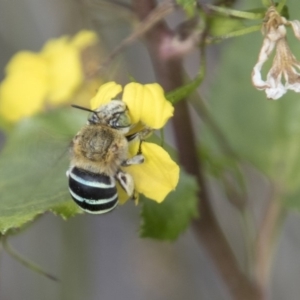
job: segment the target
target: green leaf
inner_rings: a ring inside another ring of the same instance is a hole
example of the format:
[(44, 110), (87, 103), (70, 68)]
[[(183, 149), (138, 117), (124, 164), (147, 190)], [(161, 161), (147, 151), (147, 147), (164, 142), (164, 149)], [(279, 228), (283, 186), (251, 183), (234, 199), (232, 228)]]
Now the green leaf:
[(68, 149), (71, 139), (85, 122), (81, 115), (70, 108), (63, 110), (59, 110), (51, 113), (38, 116), (20, 122), (9, 136), (0, 156), (0, 192), (1, 196), (0, 207), (0, 232), (4, 233), (9, 230), (18, 228), (30, 221), (34, 220), (35, 217), (47, 211), (52, 210), (65, 217), (72, 215), (79, 210), (72, 202), (68, 193), (68, 185), (66, 175), (66, 171), (68, 168)]
[(164, 201), (159, 204), (154, 201), (146, 199), (142, 200), (142, 208), (141, 212), (142, 222), (140, 235), (143, 237), (152, 238), (162, 240), (175, 240), (189, 225), (190, 221), (198, 216), (197, 203), (197, 195), (198, 189), (196, 181), (193, 177), (188, 175), (182, 171), (180, 175), (180, 180), (175, 192), (170, 193)]
[(173, 105), (182, 100), (186, 98), (192, 94), (202, 82), (204, 76), (204, 72), (203, 68), (201, 68), (197, 76), (189, 82), (183, 86), (172, 91), (167, 93), (166, 95), (166, 99), (172, 103)]
[[(261, 25), (253, 25), (255, 26), (245, 27), (243, 28), (238, 30), (227, 32), (229, 33), (224, 33), (224, 35), (219, 35), (221, 36), (215, 35), (217, 36), (211, 36), (206, 39), (207, 43), (210, 44), (215, 42), (219, 42), (226, 39), (246, 35), (253, 32), (258, 31), (261, 29)], [(215, 33), (216, 35), (216, 32)]]
[(292, 210), (300, 211), (300, 189), (298, 189), (298, 190), (290, 194), (286, 195), (284, 201), (285, 207), (286, 207)]
[(210, 33), (213, 37), (224, 36), (230, 34), (230, 33), (247, 29), (242, 20), (238, 19), (232, 19), (227, 17), (217, 16), (213, 16), (215, 17), (210, 18), (209, 22), (210, 26)]
[(228, 16), (235, 17), (243, 19), (255, 20), (263, 18), (265, 13), (265, 8), (257, 8), (252, 10), (246, 11), (241, 11), (232, 9), (225, 7), (212, 5), (210, 4), (206, 4), (207, 8), (208, 8), (224, 16)]
[(286, 10), (284, 11), (287, 12), (287, 6), (284, 4), (286, 4), (286, 0), (282, 0), (278, 2), (278, 4), (276, 8), (278, 11), (279, 12), (283, 13), (282, 12), (282, 10)]
[(176, 0), (176, 2), (179, 6), (183, 7), (182, 8), (189, 17), (193, 17), (194, 16), (196, 11), (197, 1), (193, 0)]
[[(55, 214), (61, 217), (66, 220), (69, 218), (74, 216), (79, 213), (83, 213), (83, 211), (82, 210), (78, 210), (78, 206), (74, 204), (74, 202), (69, 201), (66, 203), (60, 204), (51, 208), (50, 210)], [(66, 188), (64, 185), (64, 189)]]
[(273, 5), (272, 0), (261, 0), (263, 6), (264, 5), (266, 7), (268, 7), (272, 5), (272, 3)]

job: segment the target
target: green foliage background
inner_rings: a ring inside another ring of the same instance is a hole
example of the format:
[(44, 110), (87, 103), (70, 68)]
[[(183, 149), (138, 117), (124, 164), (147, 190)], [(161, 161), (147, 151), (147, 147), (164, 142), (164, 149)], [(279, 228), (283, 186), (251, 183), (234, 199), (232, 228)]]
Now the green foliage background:
[[(20, 122), (9, 136), (0, 157), (0, 189), (1, 193), (0, 212), (0, 231), (4, 234), (7, 230), (18, 228), (27, 222), (32, 220), (37, 216), (47, 210), (53, 209), (55, 211), (57, 206), (62, 208), (56, 211), (66, 217), (72, 215), (78, 210), (74, 204), (69, 201), (67, 185), (66, 171), (68, 167), (68, 147), (75, 128), (79, 126), (81, 119), (79, 115), (73, 113), (68, 109), (40, 115)], [(60, 206), (64, 204), (70, 208), (66, 210)]]

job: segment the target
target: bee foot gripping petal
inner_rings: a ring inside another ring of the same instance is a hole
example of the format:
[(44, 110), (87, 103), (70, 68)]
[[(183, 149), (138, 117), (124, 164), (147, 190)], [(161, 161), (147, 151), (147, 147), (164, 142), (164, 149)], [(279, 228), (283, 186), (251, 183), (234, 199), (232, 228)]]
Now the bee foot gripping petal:
[(143, 155), (142, 154), (138, 154), (133, 157), (129, 159), (128, 159), (122, 163), (122, 166), (128, 166), (142, 164), (145, 160)]
[(131, 175), (120, 170), (119, 170), (115, 177), (117, 181), (118, 181), (121, 186), (129, 196), (132, 196), (134, 192), (134, 184), (133, 179)]

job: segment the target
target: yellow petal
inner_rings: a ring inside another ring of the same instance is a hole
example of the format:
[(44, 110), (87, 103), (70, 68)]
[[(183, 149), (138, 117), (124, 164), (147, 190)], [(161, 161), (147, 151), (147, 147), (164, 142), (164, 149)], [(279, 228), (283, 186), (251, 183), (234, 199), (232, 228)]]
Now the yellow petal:
[(102, 83), (102, 80), (98, 77), (96, 77), (92, 79), (87, 81), (82, 85), (80, 87), (72, 99), (72, 103), (85, 107), (90, 100), (95, 94), (95, 92)]
[(129, 200), (130, 197), (128, 195), (120, 185), (121, 184), (117, 183), (117, 190), (119, 202), (120, 205), (121, 203), (121, 205), (125, 203)]
[(89, 80), (97, 76), (99, 72), (99, 67), (101, 64), (101, 58), (105, 56), (102, 52), (97, 34), (95, 32), (86, 30), (82, 30), (76, 34), (71, 41), (71, 45), (78, 49), (80, 52), (81, 65), (85, 79)]
[(114, 82), (109, 82), (107, 83), (102, 85), (98, 90), (96, 95), (91, 99), (90, 104), (92, 110), (96, 110), (99, 106), (107, 103), (120, 93), (122, 91), (122, 87)]
[(50, 103), (57, 105), (58, 104), (64, 103), (70, 99), (83, 80), (83, 75), (81, 66), (80, 51), (74, 46), (70, 45), (69, 39), (66, 37), (62, 37), (55, 40), (51, 40), (47, 42), (42, 51), (41, 54), (48, 62), (49, 76), (49, 84), (50, 88), (48, 97)]
[(4, 119), (11, 122), (15, 122), (24, 117), (30, 116), (42, 110), (45, 99), (48, 92), (48, 79), (47, 64), (43, 58), (36, 54), (24, 51), (15, 55), (6, 67), (7, 75), (0, 86), (0, 113)]
[(74, 46), (79, 49), (83, 49), (93, 44), (99, 43), (98, 42), (98, 37), (96, 33), (92, 31), (86, 30), (81, 30), (74, 36), (71, 42), (71, 45)]
[(46, 61), (36, 53), (28, 51), (20, 51), (13, 56), (7, 65), (5, 69), (6, 73), (9, 75), (13, 73), (26, 72), (30, 72), (39, 76), (44, 75), (41, 73), (45, 73), (45, 67)]
[[(142, 152), (145, 158), (145, 162), (140, 165), (135, 165), (124, 168), (125, 171), (133, 176), (136, 191), (143, 194), (147, 197), (160, 203), (164, 200), (168, 193), (175, 189), (178, 183), (179, 177), (179, 166), (174, 162), (166, 151), (161, 147), (153, 143), (143, 142), (142, 147)], [(136, 153), (137, 151), (138, 143), (134, 143), (133, 149), (131, 149), (131, 152)]]
[(162, 128), (173, 114), (174, 109), (170, 102), (166, 100), (163, 90), (160, 85), (155, 83), (153, 84), (142, 85), (138, 83), (130, 83), (125, 86), (123, 96), (123, 100), (127, 105), (129, 109), (130, 116), (133, 123), (137, 123), (140, 121), (145, 124), (149, 127), (155, 129)]

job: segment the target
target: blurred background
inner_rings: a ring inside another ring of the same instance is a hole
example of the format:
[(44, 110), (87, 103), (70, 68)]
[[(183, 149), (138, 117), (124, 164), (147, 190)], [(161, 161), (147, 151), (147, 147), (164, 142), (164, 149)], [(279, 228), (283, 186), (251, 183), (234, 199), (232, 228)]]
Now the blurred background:
[[(39, 275), (26, 268), (2, 251), (0, 269), (0, 300), (20, 299), (25, 300), (53, 299), (72, 300), (94, 300), (98, 299), (109, 300), (124, 299), (137, 300), (144, 299), (158, 300), (231, 299), (206, 251), (195, 237), (192, 229), (187, 230), (176, 242), (171, 243), (139, 238), (139, 210), (132, 204), (120, 207), (112, 213), (102, 216), (79, 215), (66, 222), (50, 213), (42, 216), (24, 231), (10, 239), (11, 245), (23, 255), (38, 264), (45, 270), (60, 279), (56, 283)], [(131, 32), (132, 19), (130, 13), (126, 8), (118, 10), (104, 1), (56, 0), (0, 0), (0, 67), (2, 80), (4, 67), (15, 52), (22, 50), (39, 51), (46, 40), (66, 34), (73, 34), (83, 28), (92, 29), (98, 32), (107, 53)], [(250, 74), (257, 57), (262, 40), (261, 34), (256, 32), (237, 41), (233, 40), (208, 48), (207, 58), (208, 64), (207, 78), (201, 88), (201, 93), (208, 102), (212, 98), (212, 107), (216, 107), (217, 103), (221, 103), (216, 110), (216, 116), (226, 115), (231, 121), (226, 129), (239, 126), (238, 121), (226, 113), (233, 108), (226, 98), (237, 96), (241, 103), (235, 106), (235, 113), (246, 122), (250, 119), (249, 139), (247, 143), (247, 124), (243, 125), (239, 134), (246, 137), (240, 142), (246, 150), (250, 148), (261, 129), (251, 126), (257, 119), (262, 120), (266, 104), (264, 93), (255, 91), (250, 85)], [(276, 250), (271, 280), (271, 300), (299, 299), (300, 289), (300, 219), (298, 213), (287, 213)], [(239, 261), (242, 269), (245, 264), (245, 248), (242, 228), (238, 213), (226, 199), (224, 193), (214, 180), (210, 178), (209, 185), (213, 206), (223, 229)], [(142, 43), (136, 42), (122, 53), (123, 72), (118, 71), (114, 78), (126, 81), (129, 75), (145, 83), (155, 81), (151, 64), (146, 49)], [(245, 170), (247, 184), (249, 188), (248, 203), (255, 220), (259, 225), (270, 190), (267, 178), (250, 165), (246, 165)], [(198, 53), (190, 55), (186, 61), (187, 71), (191, 75), (197, 73)], [(297, 0), (288, 1), (292, 20), (300, 16)], [(238, 1), (237, 5), (252, 8), (260, 1)], [(235, 53), (248, 51), (242, 62), (235, 59)], [(182, 16), (178, 15), (168, 19), (169, 25), (174, 26)], [(170, 127), (166, 133), (166, 140), (172, 144), (172, 131)], [(195, 118), (195, 129), (203, 124)], [(2, 133), (0, 142), (4, 144), (4, 137)], [(300, 54), (300, 45), (295, 53)], [(245, 110), (248, 117), (243, 118)], [(200, 136), (202, 130), (197, 130)]]

